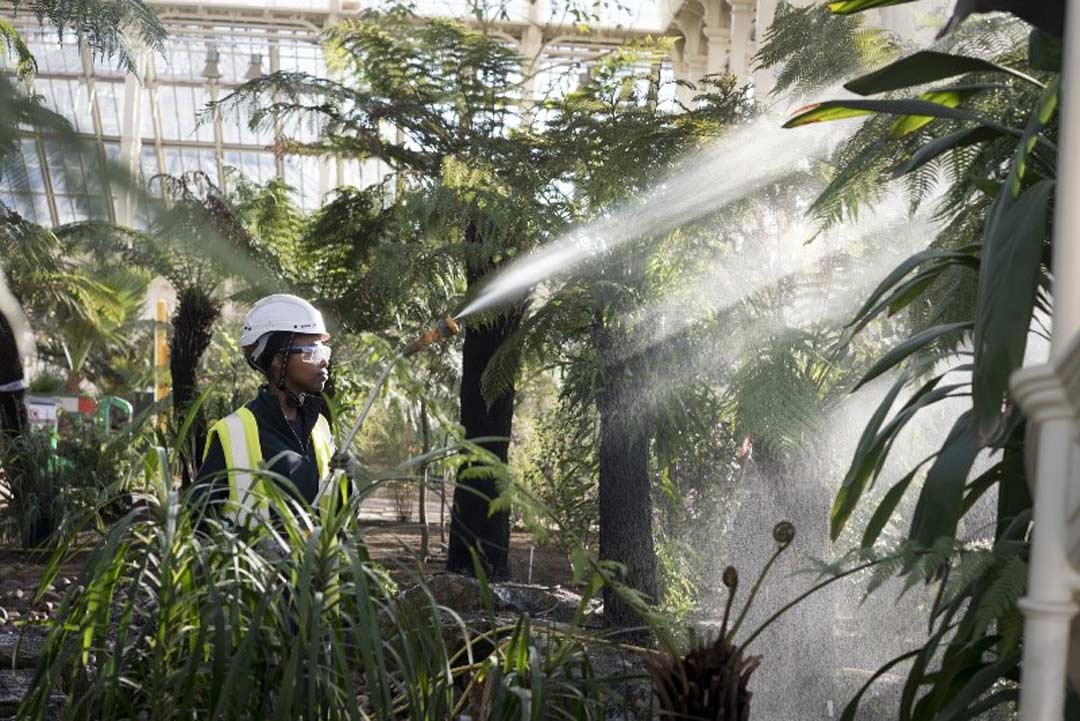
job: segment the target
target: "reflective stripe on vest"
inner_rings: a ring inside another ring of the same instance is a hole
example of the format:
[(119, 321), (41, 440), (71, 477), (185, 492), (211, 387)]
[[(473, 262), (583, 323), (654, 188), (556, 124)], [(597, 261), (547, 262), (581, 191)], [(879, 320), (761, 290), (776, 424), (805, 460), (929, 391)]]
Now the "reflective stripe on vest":
[[(251, 470), (256, 469), (263, 460), (257, 422), (252, 412), (245, 407), (222, 419), (211, 428), (204, 457), (208, 454), (211, 440), (216, 433), (221, 440), (229, 481), (229, 500), (234, 506), (238, 522), (243, 523), (249, 513), (256, 509), (266, 518), (267, 500), (258, 493), (251, 490), (254, 479)], [(325, 509), (332, 501), (334, 494), (325, 492), (332, 478), (329, 467), (335, 446), (333, 436), (326, 418), (320, 414), (311, 432), (311, 441), (320, 481), (319, 489), (313, 504)], [(340, 494), (343, 500), (347, 488), (342, 487)]]
[(335, 451), (335, 445), (332, 433), (326, 418), (320, 415), (313, 428), (311, 438), (320, 475), (320, 486), (313, 504), (323, 512), (329, 512), (335, 502), (336, 495), (338, 502), (343, 502), (347, 499), (348, 479), (339, 477), (337, 481), (336, 494), (330, 491), (330, 487), (335, 481), (335, 476), (329, 467), (330, 461)]
[(251, 472), (263, 461), (256, 419), (249, 409), (242, 408), (222, 419), (212, 427), (208, 439), (206, 454), (209, 450), (209, 441), (215, 434), (219, 437), (223, 450), (229, 485), (229, 501), (238, 522), (242, 524), (250, 513), (256, 510), (265, 517), (266, 500), (251, 490), (255, 475)]

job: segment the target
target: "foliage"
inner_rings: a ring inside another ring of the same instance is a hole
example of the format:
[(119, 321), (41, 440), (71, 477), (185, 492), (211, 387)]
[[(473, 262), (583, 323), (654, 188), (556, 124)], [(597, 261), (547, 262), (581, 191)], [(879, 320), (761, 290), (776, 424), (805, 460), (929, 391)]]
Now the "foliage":
[[(597, 515), (597, 496), (596, 421), (594, 412), (576, 411), (563, 402), (537, 416), (535, 431), (529, 439), (518, 437), (512, 465), (521, 484), (555, 514), (572, 535), (589, 547), (595, 542)], [(548, 529), (534, 528), (541, 543), (548, 542), (568, 551), (568, 538), (561, 535), (545, 533)]]
[[(250, 718), (252, 714), (282, 713), (294, 718), (445, 719), (465, 712), (474, 718), (602, 718), (612, 680), (596, 674), (587, 651), (596, 641), (578, 628), (590, 598), (586, 595), (567, 631), (540, 626), (524, 616), (508, 627), (494, 617), (486, 581), (480, 576), (488, 611), (484, 618), (467, 620), (437, 603), (412, 568), (397, 568), (398, 582), (370, 560), (356, 518), (364, 493), (353, 493), (346, 504), (320, 514), (274, 490), (274, 477), (265, 477), (263, 486), (276, 513), (272, 523), (256, 518), (242, 528), (231, 525), (187, 495), (172, 489), (176, 458), (163, 447), (149, 447), (138, 464), (149, 492), (95, 544), (80, 578), (62, 601), (29, 695), (20, 710), (20, 718), (42, 718), (52, 692), (62, 689), (72, 694), (62, 718), (135, 716), (144, 711), (168, 718)], [(447, 462), (492, 463), (490, 453), (467, 446)], [(41, 587), (46, 589), (71, 550), (62, 545), (54, 554)], [(420, 461), (416, 457), (387, 475), (371, 478), (374, 487)], [(587, 588), (597, 589), (603, 578), (594, 572)], [(399, 593), (397, 582), (412, 584), (408, 593)], [(187, 424), (174, 441), (181, 445)]]
[[(880, 29), (866, 26), (863, 18), (857, 15), (847, 16), (832, 14), (822, 3), (798, 7), (788, 2), (781, 2), (777, 7), (775, 19), (766, 31), (760, 49), (753, 60), (758, 66), (767, 69), (781, 65), (772, 94), (789, 93), (797, 97), (803, 96), (867, 68), (881, 65), (895, 58), (899, 50), (899, 40)], [(827, 44), (812, 39), (828, 38)]]
[(0, 465), (4, 467), (5, 481), (2, 491), (4, 504), (3, 523), (3, 538), (27, 547), (40, 546), (51, 536), (57, 525), (56, 512), (66, 473), (58, 464), (48, 436), (43, 433), (32, 432), (11, 438), (3, 437), (0, 441)]
[(20, 10), (27, 10), (37, 18), (38, 22), (56, 27), (61, 38), (63, 29), (74, 28), (80, 39), (86, 42), (95, 56), (104, 59), (116, 59), (127, 71), (134, 72), (136, 67), (136, 55), (141, 49), (160, 50), (166, 34), (164, 27), (154, 11), (140, 0), (83, 0), (79, 2), (61, 2), (57, 0), (30, 0), (30, 2), (16, 2), (13, 9), (16, 16)]
[[(845, 86), (863, 95), (894, 93), (888, 100), (833, 103), (834, 108), (857, 108), (902, 118), (871, 117), (835, 157), (835, 176), (816, 206), (825, 223), (876, 199), (855, 186), (888, 173), (906, 178), (937, 167), (949, 183), (938, 206), (944, 229), (927, 248), (904, 261), (883, 280), (854, 317), (853, 334), (875, 318), (912, 308), (914, 323), (909, 336), (874, 362), (864, 380), (906, 365), (867, 426), (833, 509), (832, 530), (835, 539), (882, 469), (898, 433), (930, 407), (952, 397), (972, 399), (930, 462), (898, 560), (876, 572), (872, 587), (891, 572), (905, 576), (905, 584), (939, 583), (941, 590), (929, 616), (930, 640), (915, 653), (900, 700), (899, 719), (959, 719), (1015, 700), (1020, 638), (1017, 601), (1023, 590), (1031, 503), (1022, 461), (1025, 422), (1008, 397), (1007, 378), (1021, 364), (1030, 336), (1039, 332), (1038, 316), (1049, 313), (1049, 221), (1056, 155), (1058, 74), (1033, 67), (1020, 44), (1006, 43), (1007, 49), (991, 59), (960, 53), (916, 53)], [(953, 539), (976, 500), (993, 491), (998, 496), (992, 551), (971, 551)], [(870, 548), (913, 484), (918, 467), (897, 482), (878, 504), (864, 534), (863, 545)], [(969, 481), (975, 458), (984, 450), (1000, 455), (983, 475)], [(944, 107), (924, 100), (956, 87), (969, 88)], [(952, 299), (944, 296), (961, 277), (974, 290)], [(789, 125), (823, 116), (820, 104), (795, 116)], [(914, 208), (927, 196), (918, 183), (908, 186)], [(910, 89), (949, 79), (949, 85), (935, 87), (912, 99)], [(853, 719), (862, 693), (851, 702), (843, 718)], [(903, 391), (910, 389), (905, 401), (893, 410)], [(922, 116), (917, 123), (902, 123), (913, 116)]]
[(109, 433), (95, 423), (83, 423), (81, 417), (75, 417), (57, 439), (47, 432), (34, 430), (22, 436), (0, 438), (0, 462), (5, 474), (5, 483), (0, 489), (3, 505), (0, 514), (0, 538), (26, 547), (53, 546), (69, 536), (71, 528), (92, 525), (102, 529), (107, 515), (126, 504), (114, 503), (127, 488), (124, 483), (130, 468), (130, 443), (142, 433), (141, 423), (136, 423), (120, 433)]
[(192, 171), (177, 176), (165, 175), (154, 176), (149, 183), (170, 200), (163, 210), (153, 215), (147, 241), (139, 250), (142, 263), (167, 279), (178, 292), (188, 288), (198, 289), (201, 295), (213, 296), (218, 293), (227, 278), (238, 277), (257, 289), (264, 284), (272, 284), (268, 275), (274, 268), (265, 264), (263, 254), (255, 252), (257, 241), (248, 230), (230, 198), (203, 171)]
[(123, 243), (128, 237), (119, 238), (103, 224), (74, 224), (50, 230), (31, 224), (14, 213), (9, 213), (0, 227), (0, 250), (7, 262), (4, 269), (9, 289), (22, 306), (34, 327), (39, 329), (38, 348), (44, 359), (67, 369), (67, 392), (76, 392), (84, 376), (92, 380), (118, 378), (110, 361), (128, 356), (138, 339), (138, 318), (142, 309), (142, 300), (149, 278), (145, 271), (129, 263), (130, 255)]

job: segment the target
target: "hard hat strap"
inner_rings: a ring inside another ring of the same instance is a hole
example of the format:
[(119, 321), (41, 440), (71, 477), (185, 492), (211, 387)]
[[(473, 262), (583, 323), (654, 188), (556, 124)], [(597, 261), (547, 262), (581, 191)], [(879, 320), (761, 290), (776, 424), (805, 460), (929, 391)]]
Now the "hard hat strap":
[(300, 407), (304, 405), (308, 394), (304, 393), (296, 394), (287, 386), (287, 367), (290, 356), (291, 358), (296, 333), (290, 333), (288, 340), (284, 345), (281, 351), (282, 362), (277, 387), (285, 393), (288, 400), (296, 406)]

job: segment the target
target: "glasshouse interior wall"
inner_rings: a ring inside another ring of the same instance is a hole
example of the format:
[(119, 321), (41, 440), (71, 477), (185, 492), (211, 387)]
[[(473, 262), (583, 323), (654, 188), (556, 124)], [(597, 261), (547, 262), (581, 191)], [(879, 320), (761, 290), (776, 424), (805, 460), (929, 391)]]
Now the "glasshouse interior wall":
[[(311, 138), (315, 129), (299, 126), (251, 131), (240, 113), (209, 113), (205, 106), (246, 80), (279, 70), (323, 73), (326, 69), (320, 42), (321, 32), (340, 18), (359, 12), (364, 6), (354, 0), (271, 0), (267, 2), (154, 2), (149, 3), (164, 21), (169, 34), (162, 52), (142, 51), (133, 74), (92, 57), (71, 32), (58, 39), (54, 30), (40, 28), (30, 13), (19, 13), (16, 20), (40, 65), (33, 86), (49, 105), (69, 119), (79, 134), (95, 139), (98, 157), (73, 157), (48, 138), (28, 132), (22, 139), (22, 171), (0, 181), (0, 198), (33, 222), (53, 226), (91, 218), (139, 226), (138, 211), (129, 193), (100, 191), (101, 184), (93, 181), (102, 160), (116, 161), (146, 181), (154, 176), (200, 170), (224, 188), (235, 174), (260, 183), (276, 177), (292, 187), (295, 199), (305, 209), (316, 208), (325, 192), (342, 185), (366, 185), (382, 179), (389, 170), (373, 161), (361, 163), (274, 152), (276, 137)], [(420, 2), (420, 12), (459, 16), (520, 47), (526, 66), (523, 76), (527, 94), (549, 92), (615, 47), (637, 38), (668, 36), (676, 39), (669, 72), (679, 79), (698, 81), (703, 74), (729, 71), (749, 81), (755, 29), (770, 19), (777, 0), (661, 0), (655, 3), (611, 4), (594, 27), (584, 28), (557, 0), (513, 1), (489, 23), (476, 20), (465, 0), (454, 2)], [(0, 70), (13, 72), (10, 59), (0, 59)], [(692, 92), (681, 88), (681, 100), (692, 103)], [(765, 88), (768, 80), (760, 72), (753, 80)]]

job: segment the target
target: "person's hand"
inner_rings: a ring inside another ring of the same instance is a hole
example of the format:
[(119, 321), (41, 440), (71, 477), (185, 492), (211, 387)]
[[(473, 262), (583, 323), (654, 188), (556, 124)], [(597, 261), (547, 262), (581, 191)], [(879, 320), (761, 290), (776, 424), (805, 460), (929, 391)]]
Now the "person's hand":
[(359, 462), (353, 454), (347, 451), (339, 451), (332, 456), (330, 463), (330, 467), (331, 471), (341, 469), (349, 479), (356, 479), (359, 475), (360, 469)]

